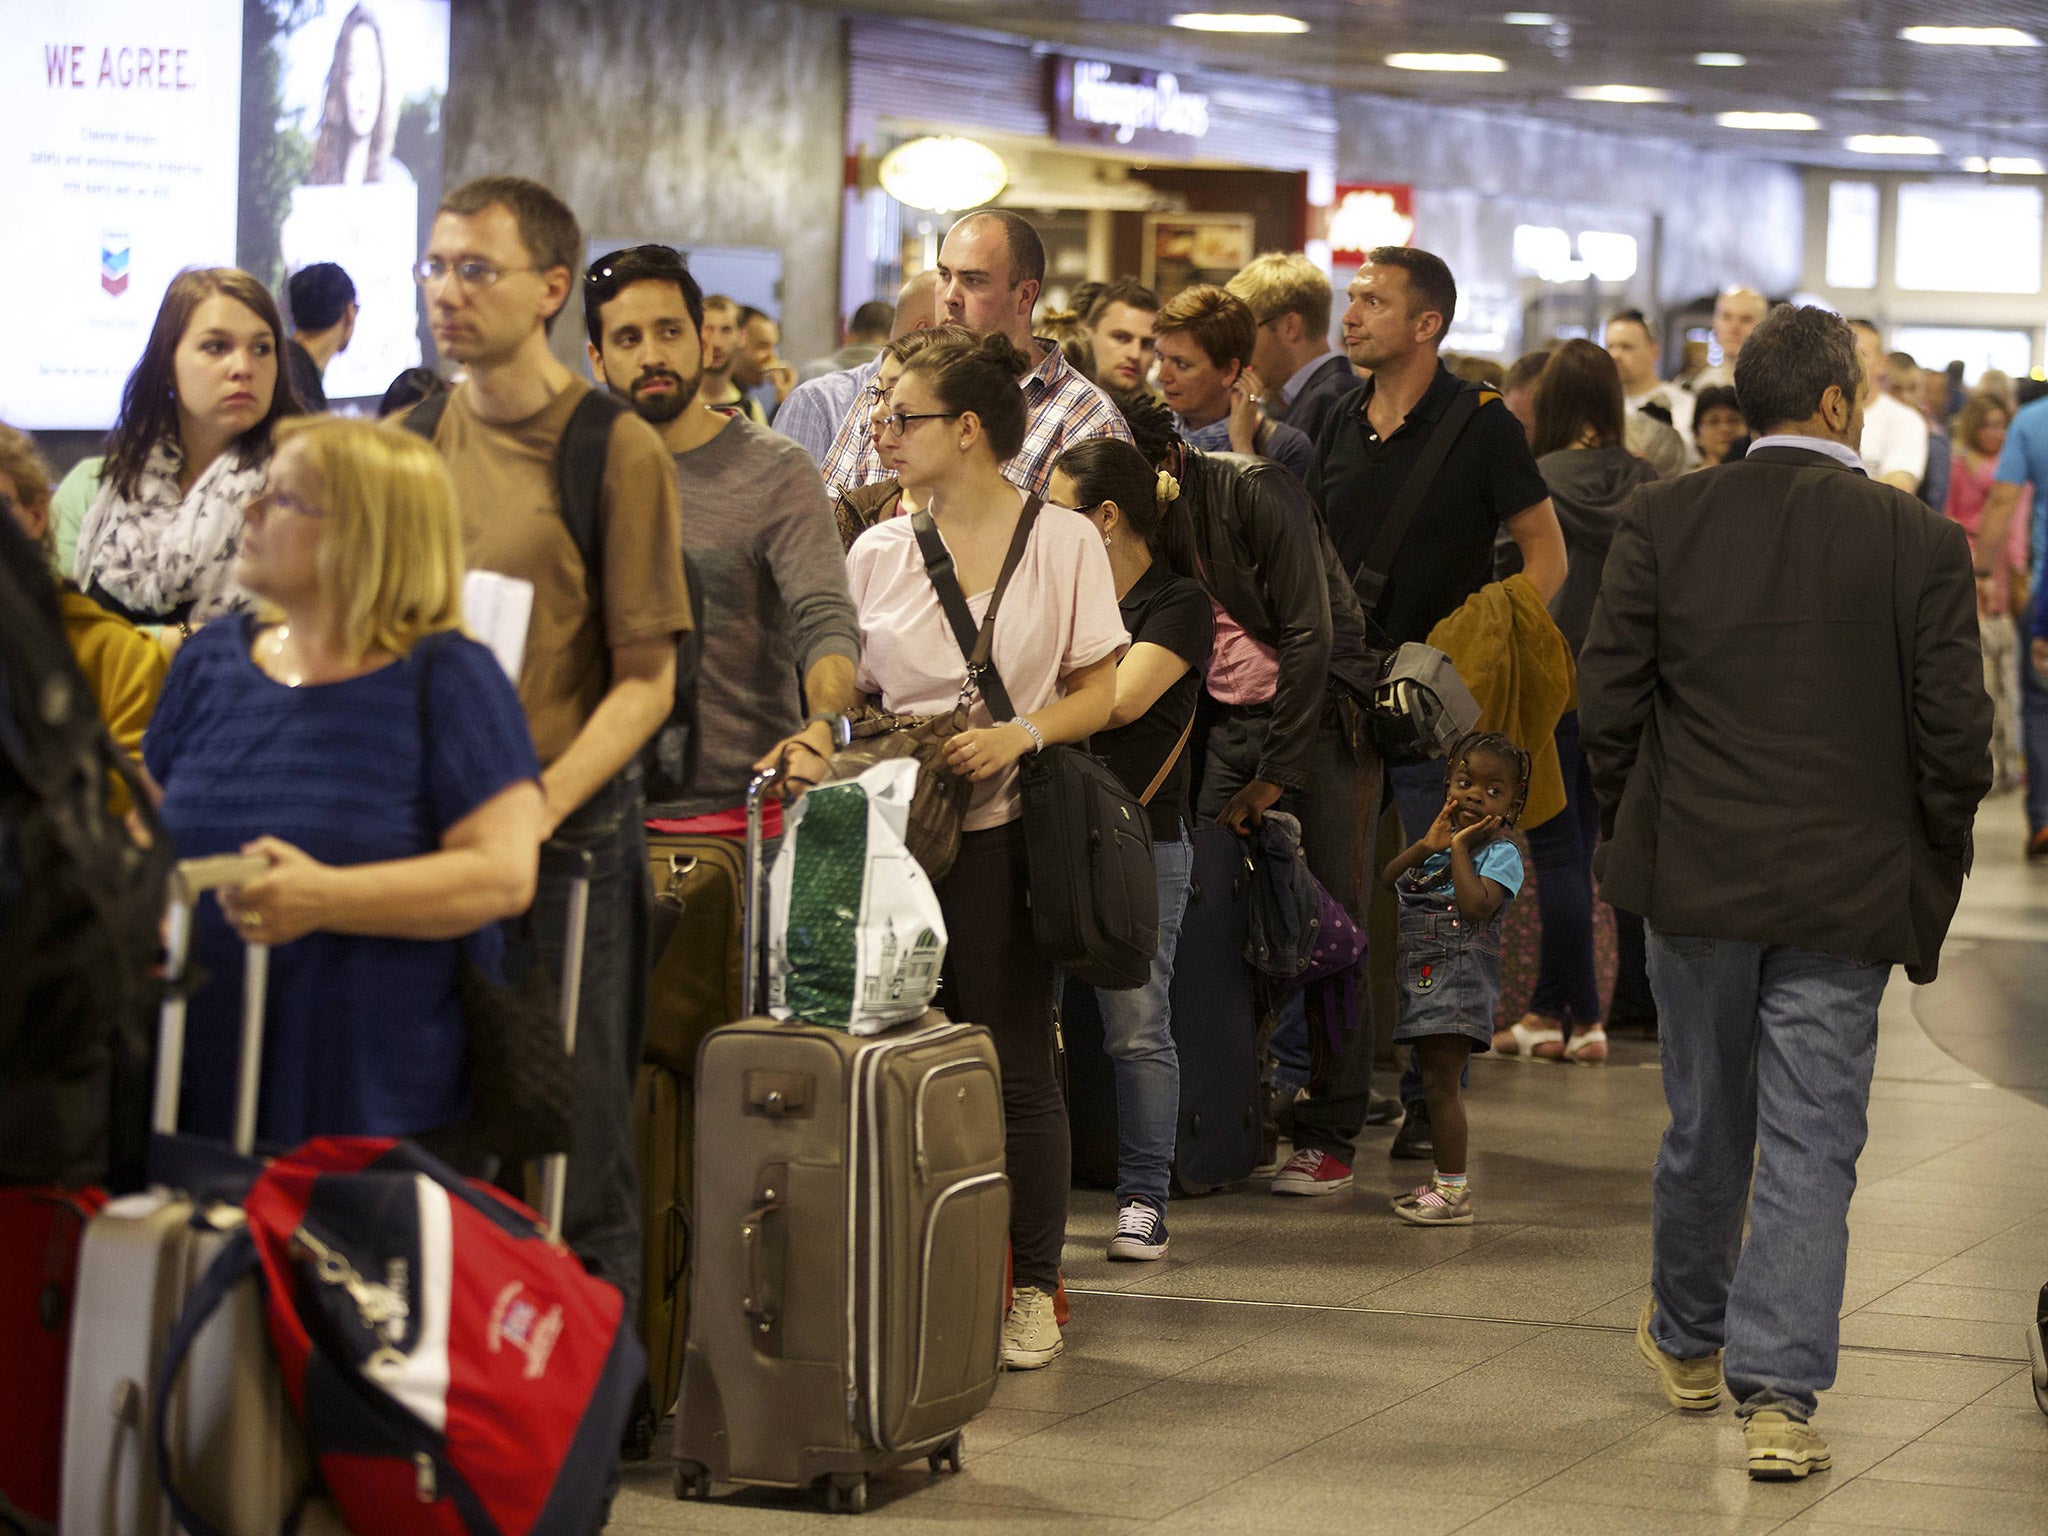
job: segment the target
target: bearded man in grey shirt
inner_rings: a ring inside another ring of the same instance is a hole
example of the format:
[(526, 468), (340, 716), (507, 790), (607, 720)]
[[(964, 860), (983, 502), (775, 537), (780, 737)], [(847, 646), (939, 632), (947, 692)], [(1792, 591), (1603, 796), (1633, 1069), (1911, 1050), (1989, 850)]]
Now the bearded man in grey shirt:
[(774, 762), (799, 783), (818, 781), (854, 702), (859, 633), (835, 524), (819, 472), (802, 447), (741, 417), (727, 417), (698, 402), (703, 294), (678, 253), (663, 245), (641, 245), (602, 256), (588, 271), (583, 289), (593, 375), (654, 426), (674, 455), (681, 488), (683, 551), (698, 612), (687, 689), (695, 698), (656, 736), (647, 789), (649, 817), (680, 820), (741, 805), (751, 773)]

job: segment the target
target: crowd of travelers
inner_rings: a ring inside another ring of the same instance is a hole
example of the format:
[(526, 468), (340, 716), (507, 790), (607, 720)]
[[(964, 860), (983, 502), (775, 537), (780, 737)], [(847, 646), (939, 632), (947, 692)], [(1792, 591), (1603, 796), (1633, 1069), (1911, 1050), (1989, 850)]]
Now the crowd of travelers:
[[(1802, 1476), (1829, 1461), (1810, 1417), (1829, 1384), (1880, 994), (1894, 965), (1931, 977), (1987, 790), (2026, 784), (2032, 858), (2048, 857), (2048, 613), (2026, 488), (2048, 475), (2048, 406), (1884, 352), (1877, 328), (1730, 288), (1715, 305), (1713, 366), (1667, 379), (1659, 326), (1638, 309), (1507, 365), (1445, 354), (1459, 291), (1442, 259), (1405, 245), (1373, 250), (1342, 293), (1302, 254), (1260, 254), (1227, 282), (1162, 296), (1125, 276), (1044, 314), (1045, 248), (1013, 212), (967, 213), (892, 300), (861, 306), (839, 352), (802, 368), (783, 359), (775, 317), (701, 288), (677, 250), (640, 244), (588, 262), (576, 216), (536, 182), (492, 175), (446, 195), (416, 267), (441, 373), (402, 378), (376, 414), (322, 415), (321, 368), (349, 341), (357, 301), (338, 267), (294, 274), (288, 311), (247, 272), (192, 269), (172, 281), (104, 448), (57, 485), (28, 437), (0, 427), (0, 498), (61, 579), (63, 623), (116, 742), (138, 759), (178, 854), (253, 853), (269, 868), (200, 911), (198, 957), (217, 985), (193, 997), (182, 1112), (188, 1130), (226, 1134), (244, 940), (274, 945), (260, 1129), (275, 1144), (331, 1133), (404, 1136), (479, 1174), (459, 988), (466, 967), (561, 970), (571, 890), (542, 846), (590, 856), (564, 1240), (636, 1310), (644, 1272), (632, 1101), (649, 999), (649, 834), (732, 820), (764, 768), (793, 796), (825, 780), (857, 714), (928, 718), (970, 705), (940, 767), (970, 782), (956, 858), (934, 883), (948, 933), (941, 1007), (992, 1032), (1002, 1072), (1014, 1289), (1001, 1340), (1011, 1369), (1045, 1367), (1061, 1353), (1071, 1140), (1055, 1016), (1065, 982), (1035, 944), (1018, 765), (1055, 744), (1088, 742), (1148, 812), (1161, 940), (1144, 985), (1098, 992), (1118, 1104), (1114, 1260), (1165, 1257), (1180, 1083), (1170, 999), (1198, 828), (1246, 834), (1291, 817), (1305, 869), (1362, 932), (1386, 902), (1396, 950), (1265, 998), (1274, 1195), (1330, 1198), (1352, 1190), (1370, 1126), (1394, 1125), (1390, 1156), (1430, 1164), (1391, 1214), (1423, 1227), (1476, 1220), (1469, 1058), (1488, 1051), (1597, 1067), (1614, 1024), (1657, 1035), (1673, 1117), (1656, 1169), (1654, 1292), (1637, 1343), (1677, 1407), (1736, 1400), (1754, 1476)], [(1445, 652), (1480, 706), (1478, 726), (1445, 755), (1384, 761), (1369, 716), (1385, 657), (1410, 643)], [(928, 517), (991, 644), (1012, 712), (996, 718), (933, 590), (917, 530)], [(528, 583), (532, 612), (515, 669), (463, 628), (466, 572)], [(1504, 920), (1533, 880), (1541, 937), (1534, 994), (1519, 1017), (1500, 1019)], [(1606, 999), (1594, 955), (1599, 903), (1614, 907), (1622, 974)], [(587, 380), (549, 342), (564, 317), (584, 326)], [(1394, 1017), (1375, 1017), (1373, 973), (1393, 978)]]

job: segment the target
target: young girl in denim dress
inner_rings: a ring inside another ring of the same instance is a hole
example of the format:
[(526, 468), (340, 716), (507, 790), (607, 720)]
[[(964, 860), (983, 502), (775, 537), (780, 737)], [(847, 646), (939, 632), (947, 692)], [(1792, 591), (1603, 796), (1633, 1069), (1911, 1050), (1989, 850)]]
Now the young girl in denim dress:
[(1396, 1216), (1415, 1225), (1470, 1225), (1474, 1217), (1467, 1182), (1468, 1131), (1460, 1084), (1470, 1054), (1490, 1049), (1501, 990), (1501, 940), (1504, 911), (1523, 881), (1523, 859), (1509, 836), (1527, 800), (1530, 756), (1502, 735), (1476, 734), (1462, 741), (1450, 759), (1447, 802), (1424, 837), (1389, 864), (1382, 877), (1399, 901), (1400, 1014), (1393, 1041), (1412, 1046), (1435, 1135), (1435, 1171), (1429, 1182), (1391, 1201)]

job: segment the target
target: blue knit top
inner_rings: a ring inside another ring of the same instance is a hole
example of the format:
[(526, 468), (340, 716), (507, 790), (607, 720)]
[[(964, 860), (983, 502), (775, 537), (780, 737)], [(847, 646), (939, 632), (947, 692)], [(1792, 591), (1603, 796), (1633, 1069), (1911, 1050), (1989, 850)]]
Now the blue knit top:
[[(538, 776), (539, 766), (516, 693), (487, 648), (459, 634), (431, 639), (429, 761), (419, 733), (421, 651), (353, 680), (289, 688), (265, 675), (249, 654), (259, 626), (252, 616), (235, 614), (202, 627), (176, 657), (143, 745), (146, 765), (165, 792), (161, 815), (182, 859), (236, 851), (256, 836), (274, 835), (323, 863), (349, 866), (434, 852), (448, 829), (509, 786)], [(263, 1141), (288, 1146), (317, 1134), (406, 1135), (457, 1122), (470, 1112), (465, 1039), (455, 988), (459, 944), (316, 932), (272, 950), (259, 1124)], [(180, 1128), (220, 1138), (230, 1134), (237, 1076), (244, 949), (215, 898), (201, 900), (193, 952), (207, 979), (190, 1000)], [(495, 925), (469, 941), (478, 959), (495, 970), (503, 947)]]

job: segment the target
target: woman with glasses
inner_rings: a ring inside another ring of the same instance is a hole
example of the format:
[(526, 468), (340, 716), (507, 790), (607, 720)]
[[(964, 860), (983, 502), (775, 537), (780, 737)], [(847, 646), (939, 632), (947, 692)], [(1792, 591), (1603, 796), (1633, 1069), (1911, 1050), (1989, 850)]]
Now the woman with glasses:
[(976, 341), (931, 344), (908, 361), (891, 391), (880, 435), (907, 495), (927, 507), (975, 620), (983, 621), (1022, 521), (1031, 522), (997, 610), (991, 654), (1018, 716), (999, 722), (969, 682), (967, 663), (926, 570), (912, 517), (883, 521), (862, 534), (848, 555), (848, 575), (862, 630), (861, 688), (894, 714), (937, 716), (970, 699), (970, 726), (947, 747), (948, 767), (974, 782), (957, 860), (937, 888), (949, 935), (942, 1003), (952, 1017), (990, 1028), (1000, 1060), (1006, 1122), (1015, 1292), (1003, 1332), (1003, 1361), (1012, 1370), (1046, 1366), (1063, 1348), (1053, 1304), (1065, 1231), (1070, 1155), (1067, 1113), (1055, 1069), (1052, 967), (1034, 947), (1016, 765), (1028, 752), (1084, 738), (1108, 725), (1116, 699), (1116, 659), (1127, 641), (1108, 557), (1097, 529), (1072, 511), (1030, 502), (1000, 471), (1023, 445), (1027, 415), (1018, 382), (1030, 361), (1000, 332)]
[(917, 510), (920, 503), (906, 495), (890, 454), (890, 441), (883, 432), (883, 424), (890, 411), (889, 396), (909, 360), (936, 343), (973, 345), (977, 339), (967, 327), (947, 324), (910, 332), (886, 344), (880, 353), (877, 373), (860, 395), (842, 428), (842, 433), (866, 433), (874, 443), (883, 466), (892, 472), (887, 479), (835, 493), (835, 515), (842, 540), (848, 551), (859, 536), (875, 523)]
[(283, 327), (275, 303), (257, 279), (235, 268), (182, 271), (168, 286), (141, 359), (127, 380), (117, 421), (109, 437), (100, 486), (81, 526), (72, 570), (79, 586), (101, 606), (147, 629), (169, 652), (206, 620), (252, 605), (234, 578), (243, 511), (263, 487), (275, 424), (300, 408), (282, 371)]
[(463, 554), (453, 488), (432, 446), (398, 428), (323, 416), (285, 424), (264, 494), (250, 504), (234, 575), (262, 608), (204, 628), (177, 657), (143, 744), (145, 764), (162, 791), (161, 816), (182, 858), (239, 852), (262, 857), (269, 872), (200, 910), (195, 955), (211, 981), (192, 998), (181, 1115), (188, 1130), (224, 1136), (232, 1121), (244, 940), (272, 945), (259, 1134), (283, 1145), (324, 1133), (423, 1137), (442, 1154), (475, 1167), (479, 1150), (461, 1128), (470, 1111), (466, 1038), (456, 992), (461, 940), (487, 970), (498, 965), (499, 920), (526, 910), (534, 894), (543, 809), (538, 763), (517, 696), (489, 649), (459, 633)]

